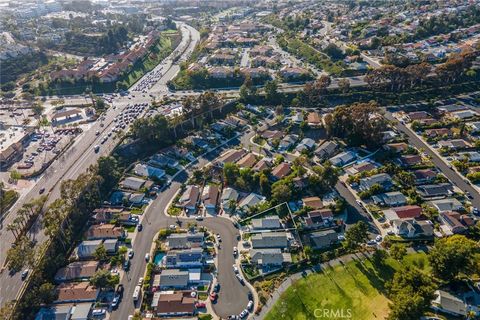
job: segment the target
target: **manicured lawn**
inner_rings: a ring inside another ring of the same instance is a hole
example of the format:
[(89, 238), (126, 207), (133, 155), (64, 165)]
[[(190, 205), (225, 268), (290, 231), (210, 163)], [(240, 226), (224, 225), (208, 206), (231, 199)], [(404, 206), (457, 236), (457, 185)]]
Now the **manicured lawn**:
[[(320, 311), (315, 309), (343, 310), (345, 316), (350, 308), (351, 319), (360, 320), (383, 319), (388, 315), (389, 309), (388, 305), (389, 301), (384, 294), (384, 286), (386, 281), (392, 278), (395, 271), (399, 267), (399, 263), (389, 258), (384, 266), (376, 269), (368, 259), (362, 262), (354, 261), (347, 263), (345, 267), (341, 265), (301, 279), (285, 291), (267, 315), (266, 320), (289, 319), (296, 320), (315, 319), (314, 313), (321, 315)], [(330, 318), (334, 319), (342, 315), (338, 315)]]

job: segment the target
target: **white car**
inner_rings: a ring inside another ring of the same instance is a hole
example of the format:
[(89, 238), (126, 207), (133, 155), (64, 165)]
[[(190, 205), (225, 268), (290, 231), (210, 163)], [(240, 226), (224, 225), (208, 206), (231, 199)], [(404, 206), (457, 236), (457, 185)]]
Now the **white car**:
[(148, 262), (150, 260), (150, 256), (149, 253), (146, 253), (145, 256), (145, 260)]
[(382, 241), (382, 239), (383, 239), (381, 235), (377, 235), (375, 239), (376, 242), (378, 243)]
[(252, 310), (254, 305), (253, 301), (251, 300), (250, 300), (247, 305), (247, 309), (250, 310)]
[(239, 269), (238, 268), (235, 264), (232, 266), (235, 273), (238, 274), (239, 273)]
[(233, 254), (235, 257), (238, 253), (238, 251), (237, 247), (234, 247), (233, 250)]
[(94, 309), (92, 312), (92, 316), (95, 317), (104, 316), (106, 314), (106, 310), (104, 309)]
[(140, 277), (138, 283), (139, 286), (142, 286), (144, 281), (144, 278), (142, 277)]

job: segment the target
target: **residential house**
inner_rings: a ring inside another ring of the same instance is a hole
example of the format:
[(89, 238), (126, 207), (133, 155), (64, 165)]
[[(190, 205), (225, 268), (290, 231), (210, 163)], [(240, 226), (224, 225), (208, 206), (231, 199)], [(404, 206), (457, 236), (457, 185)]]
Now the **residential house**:
[(124, 189), (126, 189), (138, 191), (145, 185), (146, 181), (143, 179), (142, 179), (135, 177), (126, 177), (121, 183), (120, 181), (120, 186)]
[(322, 121), (320, 115), (316, 112), (309, 112), (307, 116), (307, 124), (312, 127), (318, 127), (322, 126)]
[(433, 234), (434, 227), (432, 222), (429, 220), (422, 220), (418, 221), (413, 219), (400, 219), (392, 221), (392, 227), (395, 235), (407, 238), (424, 237), (431, 237)]
[(238, 208), (242, 210), (246, 210), (259, 204), (264, 202), (265, 201), (265, 197), (262, 196), (255, 193), (250, 193), (247, 197), (243, 198), (238, 204)]
[(378, 174), (372, 175), (372, 176), (360, 179), (360, 183), (359, 186), (360, 190), (364, 191), (369, 190), (372, 186), (377, 184), (383, 187), (384, 190), (389, 190), (393, 185), (392, 179), (391, 178), (388, 174), (384, 173), (380, 173)]
[(102, 245), (102, 240), (86, 240), (84, 241), (83, 241), (76, 247), (75, 252), (76, 256), (80, 259), (85, 259), (94, 257), (94, 252), (95, 254), (96, 249)]
[(421, 164), (422, 162), (422, 157), (419, 155), (404, 155), (399, 157), (399, 161), (402, 167), (409, 167)]
[(272, 170), (271, 174), (274, 179), (275, 180), (279, 180), (285, 177), (291, 173), (291, 168), (290, 164), (286, 163), (287, 162), (283, 162), (278, 165)]
[(85, 302), (83, 303), (75, 303), (57, 304), (47, 307), (42, 307), (36, 315), (35, 320), (53, 320), (51, 319), (60, 320), (89, 320), (91, 317), (91, 310), (93, 306), (93, 302)]
[(313, 197), (306, 197), (302, 199), (303, 206), (311, 208), (315, 210), (321, 209), (324, 207), (323, 204), (322, 200), (320, 198), (316, 196), (311, 196)]
[(466, 159), (470, 162), (480, 162), (480, 153), (476, 151), (471, 151), (467, 152), (463, 152), (459, 153), (457, 158), (460, 159)]
[(208, 185), (206, 186), (205, 186), (202, 193), (202, 197), (201, 197), (203, 205), (206, 211), (210, 214), (216, 214), (217, 202), (218, 202), (219, 194), (219, 189), (217, 186), (213, 185)]
[[(153, 178), (160, 179), (164, 177), (166, 173), (163, 169), (153, 167), (147, 164), (139, 163), (137, 163), (134, 168), (133, 170), (136, 175), (149, 178)], [(137, 190), (139, 189), (134, 189)]]
[(298, 136), (293, 134), (288, 134), (290, 135), (286, 135), (280, 142), (278, 146), (278, 150), (281, 151), (286, 151), (292, 147), (297, 142), (298, 138)]
[(223, 167), (225, 163), (234, 163), (241, 159), (246, 153), (247, 152), (243, 149), (230, 149), (220, 156), (216, 161), (216, 163), (222, 167)]
[(257, 161), (257, 160), (254, 154), (250, 153), (248, 153), (237, 162), (237, 165), (241, 168), (252, 168), (255, 164)]
[(311, 247), (315, 249), (323, 249), (328, 247), (337, 242), (338, 242), (338, 235), (335, 231), (330, 229), (331, 230), (327, 230), (317, 231), (309, 234), (310, 244), (311, 242)]
[(232, 203), (235, 203), (235, 206), (239, 196), (238, 192), (234, 189), (229, 187), (223, 189), (221, 199), (221, 205), (223, 210), (227, 212), (229, 212), (233, 209), (231, 206)]
[(203, 266), (203, 248), (190, 248), (192, 249), (181, 250), (169, 251), (165, 257), (165, 266), (168, 268), (182, 268), (199, 267)]
[(269, 169), (271, 166), (271, 162), (268, 160), (264, 158), (258, 162), (253, 166), (252, 170), (256, 172), (260, 172), (264, 170)]
[(195, 185), (188, 185), (179, 200), (177, 205), (185, 210), (189, 213), (194, 213), (196, 212), (200, 193), (199, 187)]
[(55, 282), (67, 282), (76, 280), (79, 281), (83, 280), (87, 280), (93, 276), (97, 270), (99, 266), (99, 261), (76, 261), (78, 262), (73, 262), (62, 268), (57, 271), (54, 278)]
[(447, 212), (443, 212), (439, 213), (439, 218), (442, 223), (447, 227), (450, 232), (454, 234), (458, 234), (463, 233), (467, 231), (467, 228), (462, 224), (461, 219), (461, 214), (457, 212), (445, 211)]
[(372, 199), (374, 203), (379, 205), (392, 207), (401, 206), (405, 205), (407, 203), (407, 199), (401, 192), (395, 191), (393, 192), (389, 192), (376, 195), (372, 196)]
[(74, 282), (72, 283), (63, 283), (57, 286), (56, 289), (58, 295), (56, 301), (53, 303), (83, 302), (94, 302), (97, 298), (100, 290), (89, 284), (89, 282)]
[(304, 223), (304, 227), (307, 229), (316, 229), (320, 228), (327, 227), (333, 224), (333, 214), (331, 210), (329, 209), (321, 209), (319, 210), (315, 210), (308, 212), (304, 218), (303, 219)]
[(446, 198), (448, 199), (443, 199), (431, 201), (431, 205), (441, 213), (451, 211), (457, 211), (463, 209), (463, 205), (457, 199), (453, 198)]
[(266, 139), (269, 143), (274, 140), (277, 139), (282, 139), (283, 135), (284, 136), (283, 132), (282, 132), (278, 130), (271, 131), (273, 130), (267, 130), (263, 132), (259, 135), (264, 139)]
[(409, 147), (408, 144), (407, 144), (403, 142), (398, 142), (400, 143), (390, 143), (386, 145), (386, 149), (387, 148), (398, 153), (404, 152), (408, 150)]
[(384, 214), (387, 221), (392, 222), (396, 220), (415, 219), (419, 218), (420, 217), (422, 213), (422, 209), (420, 206), (414, 205), (408, 205), (404, 206), (393, 208), (386, 210), (384, 210)]
[(453, 188), (453, 186), (449, 183), (438, 183), (440, 184), (435, 184), (421, 185), (417, 187), (417, 191), (422, 198), (428, 198), (445, 197), (452, 194)]
[(198, 248), (203, 246), (204, 240), (204, 234), (200, 232), (193, 233), (189, 232), (187, 233), (175, 233), (168, 236), (166, 240), (167, 246), (169, 250), (180, 249)]
[(278, 248), (272, 248), (268, 249), (263, 249), (259, 250), (253, 249), (250, 250), (250, 254), (251, 262), (262, 268), (267, 267), (280, 267), (284, 265), (292, 262), (291, 254), (282, 252), (282, 250)]
[(256, 218), (251, 220), (252, 228), (252, 229), (257, 230), (267, 230), (278, 229), (282, 228), (282, 225), (278, 216), (269, 216), (268, 217), (262, 218)]
[(315, 142), (313, 139), (309, 138), (305, 138), (297, 145), (296, 150), (299, 152), (301, 152), (305, 150), (312, 150), (315, 146)]
[(178, 290), (187, 288), (189, 281), (189, 272), (185, 270), (175, 269), (164, 269), (160, 274), (160, 280), (159, 289), (163, 290), (176, 289)]
[(430, 114), (425, 111), (417, 111), (415, 112), (411, 112), (407, 114), (407, 119), (410, 121), (421, 121), (432, 118)]
[(251, 239), (252, 247), (253, 249), (266, 248), (279, 248), (284, 249), (288, 248), (289, 242), (286, 232), (271, 232), (267, 233), (257, 233), (252, 235)]
[(326, 159), (333, 155), (336, 150), (337, 150), (338, 146), (338, 144), (332, 141), (326, 141), (317, 148), (314, 153), (320, 159)]
[(93, 225), (87, 230), (86, 235), (87, 240), (108, 239), (120, 239), (126, 237), (126, 233), (123, 227), (118, 227), (113, 224), (101, 224), (97, 225)]
[(156, 316), (161, 317), (178, 317), (193, 316), (195, 313), (195, 306), (196, 298), (192, 298), (191, 292), (186, 292), (160, 291), (154, 293), (152, 304), (153, 309)]
[(462, 120), (468, 120), (478, 116), (478, 114), (477, 112), (470, 109), (465, 109), (467, 110), (462, 110), (454, 112), (451, 113), (451, 117), (455, 119)]
[(309, 74), (308, 70), (302, 68), (296, 67), (290, 67), (284, 66), (279, 72), (282, 78), (288, 81), (300, 80), (304, 78), (309, 76)]
[(459, 316), (463, 317), (467, 316), (468, 312), (468, 306), (463, 300), (456, 296), (455, 296), (448, 292), (441, 290), (436, 290), (435, 293), (436, 298), (432, 302), (432, 308), (435, 310), (447, 313), (455, 316)]
[(350, 151), (345, 151), (329, 159), (329, 160), (332, 164), (333, 165), (338, 167), (342, 167), (346, 165), (355, 160), (357, 156), (356, 155), (354, 152)]
[(163, 154), (154, 154), (156, 155), (152, 156), (151, 160), (155, 165), (161, 167), (165, 167), (176, 168), (179, 164), (179, 162), (177, 160), (167, 156)]
[(105, 239), (103, 242), (103, 246), (105, 247), (107, 254), (114, 254), (117, 252), (118, 246), (118, 240), (116, 239)]
[(428, 129), (424, 131), (424, 135), (429, 138), (445, 137), (449, 137), (452, 136), (452, 133), (450, 129), (448, 128), (435, 128), (433, 129)]
[(466, 126), (470, 129), (471, 133), (477, 134), (476, 133), (480, 132), (480, 121), (475, 121), (477, 122), (470, 122), (466, 123)]
[(438, 142), (438, 145), (441, 147), (454, 150), (458, 150), (470, 148), (473, 146), (468, 142), (462, 139), (452, 139), (450, 140), (443, 140)]
[(415, 177), (415, 183), (418, 184), (424, 184), (433, 182), (436, 178), (437, 176), (437, 172), (436, 172), (431, 169), (418, 169), (413, 172), (413, 173)]
[(377, 166), (373, 163), (369, 161), (366, 161), (359, 163), (352, 166), (345, 170), (350, 175), (355, 175), (362, 172), (369, 171), (376, 169)]

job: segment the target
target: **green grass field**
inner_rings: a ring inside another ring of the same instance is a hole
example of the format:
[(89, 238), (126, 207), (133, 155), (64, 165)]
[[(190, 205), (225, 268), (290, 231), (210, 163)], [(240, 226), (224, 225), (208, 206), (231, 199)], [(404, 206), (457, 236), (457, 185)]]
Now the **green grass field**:
[[(403, 265), (413, 265), (426, 272), (430, 270), (425, 253), (417, 253), (406, 256), (402, 264), (388, 257), (384, 266), (376, 269), (369, 260), (347, 262), (346, 267), (339, 265), (329, 269), (323, 270), (323, 272), (311, 275), (298, 281), (285, 291), (267, 315), (266, 320), (290, 319), (295, 320), (326, 318), (322, 313), (324, 309), (333, 310), (343, 310), (343, 317), (350, 309), (351, 319), (360, 320), (383, 319), (388, 315), (389, 309), (388, 305), (389, 301), (385, 295), (385, 283), (393, 277), (395, 271)], [(340, 319), (342, 315), (337, 313), (337, 316), (330, 314), (329, 319)]]

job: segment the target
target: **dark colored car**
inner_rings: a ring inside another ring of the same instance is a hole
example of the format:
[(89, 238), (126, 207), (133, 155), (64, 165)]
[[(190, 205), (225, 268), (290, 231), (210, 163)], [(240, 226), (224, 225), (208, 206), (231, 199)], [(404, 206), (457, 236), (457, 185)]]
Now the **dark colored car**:
[(130, 267), (130, 260), (126, 260), (123, 265), (123, 269), (126, 271), (128, 271)]

